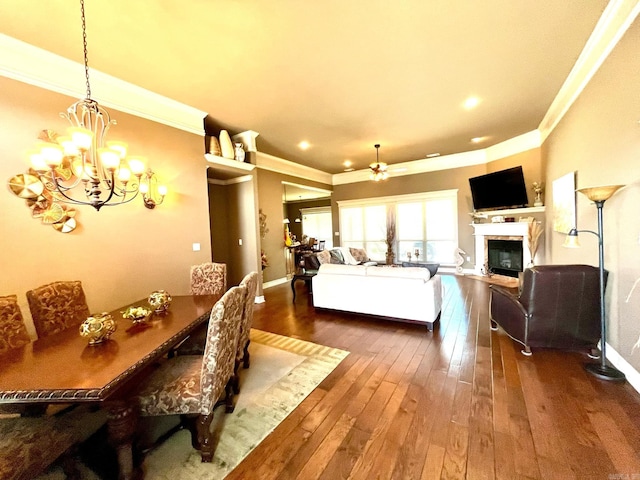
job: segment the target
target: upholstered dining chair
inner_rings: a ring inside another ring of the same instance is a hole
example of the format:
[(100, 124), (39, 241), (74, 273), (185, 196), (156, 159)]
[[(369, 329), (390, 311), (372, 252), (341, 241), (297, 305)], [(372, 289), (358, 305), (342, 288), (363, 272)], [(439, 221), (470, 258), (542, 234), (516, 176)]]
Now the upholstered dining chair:
[[(16, 295), (9, 295), (7, 296), (0, 296), (0, 355), (14, 348), (18, 348), (31, 342), (31, 339), (26, 328), (21, 311), (18, 304)], [(0, 405), (0, 414), (23, 414), (30, 410), (22, 405)]]
[(0, 354), (14, 348), (17, 348), (29, 343), (31, 340), (24, 323), (23, 317), (18, 304), (16, 295), (10, 295), (8, 296), (0, 296)]
[(192, 266), (190, 272), (190, 294), (195, 295), (222, 294), (227, 290), (227, 271), (226, 264), (222, 263), (208, 262)]
[(210, 462), (213, 456), (215, 444), (210, 428), (214, 415), (214, 409), (221, 404), (226, 405), (226, 412), (231, 413), (234, 409), (235, 366), (240, 322), (246, 295), (246, 287), (238, 286), (230, 289), (213, 307), (210, 317), (204, 354), (200, 356), (193, 355), (177, 356), (167, 359), (142, 382), (136, 394), (141, 416), (181, 415), (182, 422), (188, 426), (191, 432), (193, 447), (201, 451), (202, 462)]
[(238, 365), (242, 362), (245, 369), (250, 367), (250, 355), (248, 349), (250, 341), (250, 331), (252, 326), (254, 313), (255, 295), (257, 289), (259, 274), (254, 271), (245, 276), (239, 286), (245, 286), (247, 290), (240, 328), (237, 356), (236, 360)]
[(57, 281), (26, 292), (27, 298), (33, 321), (38, 337), (42, 337), (54, 334), (81, 323), (90, 315), (81, 281)]
[[(222, 295), (227, 289), (226, 264), (220, 263), (207, 262), (202, 264), (191, 266), (191, 286), (190, 291), (192, 295), (200, 295), (217, 294)], [(205, 323), (192, 332), (188, 338), (175, 349), (169, 352), (169, 356), (178, 355), (200, 355), (204, 352), (204, 347), (207, 335), (207, 330), (208, 324)]]

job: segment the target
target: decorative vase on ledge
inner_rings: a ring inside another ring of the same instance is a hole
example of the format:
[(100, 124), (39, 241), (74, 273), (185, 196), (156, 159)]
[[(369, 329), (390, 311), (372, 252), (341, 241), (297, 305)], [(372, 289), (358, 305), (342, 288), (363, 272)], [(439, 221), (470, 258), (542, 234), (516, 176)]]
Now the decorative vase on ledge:
[(245, 158), (245, 152), (243, 148), (243, 144), (241, 143), (235, 143), (234, 146), (234, 152), (235, 160), (240, 162), (244, 162)]
[(221, 130), (219, 136), (219, 140), (222, 156), (222, 157), (230, 159), (235, 159), (235, 154), (234, 147), (229, 134), (227, 130)]
[(220, 145), (218, 140), (215, 136), (211, 136), (210, 139), (209, 149), (209, 153), (216, 156), (221, 156), (221, 150)]

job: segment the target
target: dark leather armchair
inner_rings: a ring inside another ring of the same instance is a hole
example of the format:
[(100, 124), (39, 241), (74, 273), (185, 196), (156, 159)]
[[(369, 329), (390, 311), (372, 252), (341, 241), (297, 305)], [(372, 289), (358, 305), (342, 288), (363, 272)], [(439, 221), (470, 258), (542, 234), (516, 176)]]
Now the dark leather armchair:
[(519, 294), (506, 288), (491, 284), (490, 310), (491, 328), (496, 331), (499, 324), (510, 337), (524, 346), (523, 355), (531, 355), (531, 347), (554, 348), (572, 350), (591, 350), (590, 355), (598, 356), (596, 349), (601, 333), (600, 316), (599, 271), (596, 267), (585, 265), (547, 265), (533, 267), (525, 270)]

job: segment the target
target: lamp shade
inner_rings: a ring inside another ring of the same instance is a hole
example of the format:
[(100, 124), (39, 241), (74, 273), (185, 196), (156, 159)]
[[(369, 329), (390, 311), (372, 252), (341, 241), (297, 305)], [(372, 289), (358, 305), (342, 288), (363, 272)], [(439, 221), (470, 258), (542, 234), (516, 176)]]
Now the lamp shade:
[(578, 231), (574, 228), (570, 230), (570, 231), (567, 235), (564, 242), (562, 246), (566, 248), (578, 248), (581, 246), (580, 245), (578, 237)]
[(579, 189), (577, 191), (583, 194), (592, 201), (605, 201), (609, 199), (615, 192), (625, 185), (609, 185), (605, 186), (588, 187)]

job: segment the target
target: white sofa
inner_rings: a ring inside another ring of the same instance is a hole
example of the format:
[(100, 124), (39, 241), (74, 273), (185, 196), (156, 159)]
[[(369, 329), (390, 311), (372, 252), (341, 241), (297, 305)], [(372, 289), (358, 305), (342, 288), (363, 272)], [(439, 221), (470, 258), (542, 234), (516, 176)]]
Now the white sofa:
[(424, 324), (431, 331), (435, 322), (438, 321), (442, 305), (442, 287), (440, 275), (431, 276), (428, 269), (417, 267), (398, 267), (328, 264), (320, 265), (318, 273), (312, 280), (313, 301), (314, 307), (374, 315)]

